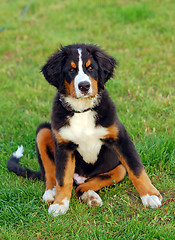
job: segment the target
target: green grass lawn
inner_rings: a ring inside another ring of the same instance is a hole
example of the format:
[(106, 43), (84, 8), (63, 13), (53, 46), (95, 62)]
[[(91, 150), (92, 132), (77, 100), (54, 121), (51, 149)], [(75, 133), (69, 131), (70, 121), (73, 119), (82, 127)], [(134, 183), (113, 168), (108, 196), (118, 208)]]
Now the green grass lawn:
[[(91, 0), (87, 1), (79, 0), (64, 0), (40, 1), (11, 0), (1, 1), (0, 8), (0, 184), (0, 239), (125, 239), (174, 239), (175, 233), (175, 147), (175, 93), (174, 77), (175, 65), (175, 20), (174, 0), (155, 1), (147, 0), (134, 1), (124, 0), (111, 0), (105, 1)], [(137, 193), (127, 176), (121, 183), (102, 189), (100, 193), (103, 203), (102, 208), (91, 208), (80, 202), (73, 191), (70, 208), (66, 215), (53, 218), (47, 214), (48, 205), (41, 202), (45, 187), (44, 182), (25, 179), (8, 172), (6, 165), (6, 161), (19, 145), (23, 144), (25, 149), (24, 156), (21, 160), (21, 164), (36, 170), (39, 169), (35, 153), (35, 132), (38, 125), (43, 121), (49, 121), (50, 117), (53, 97), (56, 91), (53, 87), (49, 86), (40, 72), (40, 68), (46, 60), (60, 45), (84, 42), (99, 45), (116, 58), (120, 64), (113, 79), (107, 83), (107, 87), (113, 100), (117, 106), (119, 117), (124, 124), (135, 144), (147, 172), (154, 185), (159, 189), (163, 196), (163, 205), (158, 209), (146, 209), (142, 205)]]

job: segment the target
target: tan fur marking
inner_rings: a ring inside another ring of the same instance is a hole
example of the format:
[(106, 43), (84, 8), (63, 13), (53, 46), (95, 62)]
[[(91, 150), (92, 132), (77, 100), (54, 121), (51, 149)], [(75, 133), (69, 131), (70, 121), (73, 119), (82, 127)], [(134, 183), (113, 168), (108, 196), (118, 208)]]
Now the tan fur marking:
[(119, 130), (118, 129), (116, 125), (114, 124), (115, 125), (111, 125), (110, 128), (109, 126), (107, 130), (108, 132), (109, 133), (104, 136), (106, 139), (113, 138), (115, 140), (117, 140)]
[(47, 152), (47, 146), (49, 146), (54, 154), (54, 143), (52, 133), (53, 132), (49, 129), (45, 128), (40, 130), (36, 138), (36, 140), (41, 157), (45, 172), (46, 184), (46, 190), (53, 189), (56, 184), (55, 173), (55, 163), (48, 157)]
[(140, 196), (140, 197), (144, 196), (148, 194), (151, 196), (151, 195), (155, 195), (159, 197), (160, 199), (162, 198), (160, 193), (159, 192), (152, 184), (143, 167), (141, 174), (138, 177), (134, 175), (134, 174), (130, 168), (129, 167), (127, 163), (125, 158), (121, 155), (119, 151), (117, 151), (117, 156), (118, 154), (119, 159), (126, 169), (128, 173), (129, 177), (129, 178), (132, 182), (138, 192)]
[(55, 130), (53, 130), (53, 131), (58, 143), (68, 143), (69, 141), (61, 137), (61, 134), (60, 136), (59, 131)]
[(71, 83), (69, 85), (65, 79), (64, 82), (64, 83), (67, 95), (69, 95), (73, 97), (77, 96), (76, 95), (74, 85), (74, 81), (71, 81)]
[(74, 61), (72, 61), (71, 64), (72, 68), (77, 68), (77, 67)]
[(69, 200), (70, 200), (71, 195), (72, 191), (73, 183), (73, 176), (75, 169), (75, 157), (72, 158), (72, 153), (69, 154), (69, 155), (65, 169), (64, 181), (63, 186), (60, 186), (57, 181), (56, 186), (56, 195), (54, 203), (55, 204), (63, 205), (63, 202), (62, 202), (66, 197), (68, 201)]
[(91, 64), (91, 60), (89, 59), (86, 63), (86, 68), (88, 68)]
[(158, 190), (151, 184), (151, 182), (144, 169), (143, 169), (139, 177), (137, 177), (131, 172), (129, 173), (129, 177), (139, 194), (140, 196), (141, 197), (142, 197), (148, 194), (151, 196), (151, 195), (155, 195), (159, 197), (161, 199), (162, 197)]
[[(91, 190), (96, 191), (106, 186), (112, 185), (117, 182), (120, 182), (125, 176), (126, 175), (126, 171), (123, 165), (121, 164), (112, 170), (108, 172), (103, 174), (99, 174), (99, 176), (94, 177), (90, 179), (86, 182), (78, 186), (75, 191), (76, 191), (76, 193), (80, 190), (82, 193), (86, 191)], [(110, 178), (107, 178), (103, 180), (100, 176), (102, 177), (104, 176), (105, 178), (105, 175), (110, 175)]]
[(92, 76), (89, 76), (89, 77), (91, 82), (92, 90), (92, 96), (91, 97), (95, 96), (98, 92), (98, 80), (96, 80), (90, 77)]

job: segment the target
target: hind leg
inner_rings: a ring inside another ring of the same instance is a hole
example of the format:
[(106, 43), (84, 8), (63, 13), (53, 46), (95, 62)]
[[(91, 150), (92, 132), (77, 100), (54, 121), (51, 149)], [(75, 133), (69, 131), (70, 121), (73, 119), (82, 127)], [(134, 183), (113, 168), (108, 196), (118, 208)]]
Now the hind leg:
[(109, 185), (113, 185), (114, 183), (119, 182), (125, 177), (126, 173), (126, 171), (123, 165), (121, 164), (117, 166), (117, 167), (110, 171), (102, 174), (100, 174), (94, 177), (89, 179), (84, 183), (78, 186), (75, 191), (80, 197), (82, 201), (87, 202), (89, 206), (100, 206), (102, 205), (102, 201), (100, 197), (95, 191), (97, 191), (102, 188)]
[(43, 201), (48, 202), (53, 202), (56, 194), (56, 187), (55, 189), (56, 183), (55, 172), (54, 153), (54, 142), (52, 134), (51, 125), (48, 123), (42, 123), (38, 128), (36, 136), (36, 146), (38, 155), (38, 159), (40, 166), (42, 172), (46, 181), (46, 188), (45, 192), (43, 196)]

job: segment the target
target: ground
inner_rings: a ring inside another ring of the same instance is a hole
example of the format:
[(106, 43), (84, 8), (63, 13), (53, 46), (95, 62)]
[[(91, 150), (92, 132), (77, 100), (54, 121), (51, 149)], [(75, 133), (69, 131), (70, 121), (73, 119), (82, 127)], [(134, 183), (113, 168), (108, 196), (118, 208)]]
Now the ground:
[[(174, 163), (175, 129), (174, 125), (175, 113), (173, 109), (175, 103), (174, 68), (175, 57), (174, 53), (175, 39), (174, 21), (175, 17), (174, 4), (173, 0), (158, 1), (145, 0), (137, 1), (121, 0), (115, 1), (111, 0), (107, 1), (90, 0), (89, 2), (80, 0), (26, 1), (22, 0), (16, 1), (9, 0), (1, 2), (0, 15), (0, 36), (1, 40), (0, 49), (0, 157), (0, 223), (1, 227), (0, 239), (120, 239), (174, 239), (175, 197), (175, 167)], [(35, 153), (35, 132), (39, 123), (50, 120), (52, 101), (56, 90), (45, 81), (40, 71), (46, 60), (59, 46), (82, 42), (96, 44), (105, 49), (118, 60), (119, 64), (114, 77), (106, 86), (117, 107), (119, 118), (125, 125), (136, 146), (146, 170), (153, 183), (159, 190), (163, 196), (163, 204), (160, 208), (152, 210), (143, 207), (138, 195), (132, 184), (127, 177), (120, 183), (103, 189), (99, 192), (103, 202), (102, 207), (92, 208), (80, 202), (73, 191), (70, 207), (66, 215), (53, 218), (47, 214), (48, 205), (42, 202), (45, 185), (42, 181), (27, 180), (8, 172), (6, 166), (6, 161), (21, 143), (25, 149), (24, 156), (21, 160), (21, 164), (36, 170), (38, 166)]]

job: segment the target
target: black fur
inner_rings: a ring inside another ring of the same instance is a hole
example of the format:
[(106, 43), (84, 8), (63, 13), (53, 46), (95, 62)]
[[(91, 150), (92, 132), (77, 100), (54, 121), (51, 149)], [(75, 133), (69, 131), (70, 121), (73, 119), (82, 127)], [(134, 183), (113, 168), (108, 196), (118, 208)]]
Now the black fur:
[(49, 146), (47, 145), (46, 151), (49, 158), (54, 162), (54, 154)]
[(102, 50), (99, 47), (90, 45), (87, 49), (93, 56), (94, 58), (97, 62), (99, 67), (99, 72), (98, 70), (99, 75), (98, 75), (100, 80), (100, 84), (103, 88), (104, 86), (104, 85), (113, 75), (114, 69), (117, 64), (116, 60), (112, 57), (107, 54)]
[(59, 129), (64, 126), (64, 125), (68, 123), (67, 118), (73, 116), (73, 112), (69, 111), (65, 108), (63, 106), (60, 100), (60, 94), (61, 93), (57, 92), (55, 97), (54, 99), (52, 113), (51, 119), (53, 128), (58, 130)]
[(78, 151), (75, 152), (76, 162), (76, 167), (75, 172), (83, 176), (91, 177), (91, 178), (98, 175), (99, 174), (107, 172), (111, 170), (120, 164), (120, 162), (114, 150), (107, 147), (108, 146), (103, 145), (100, 152), (97, 161), (96, 160), (95, 164), (89, 164), (84, 161), (83, 160), (82, 156), (78, 153)]
[(94, 109), (97, 113), (98, 117), (96, 121), (96, 125), (99, 125), (104, 127), (108, 127), (115, 123), (115, 122), (119, 123), (119, 121), (116, 112), (116, 108), (114, 104), (109, 96), (109, 95), (106, 89), (104, 89), (102, 93), (101, 101), (99, 105)]
[(98, 175), (97, 178), (100, 178), (98, 179), (102, 180), (110, 179), (112, 177), (108, 174), (100, 174), (102, 175)]
[(42, 179), (41, 172), (39, 171), (34, 171), (29, 169), (25, 167), (21, 167), (18, 163), (19, 161), (20, 160), (12, 155), (8, 161), (7, 162), (7, 167), (10, 172), (14, 172), (16, 175), (21, 176), (25, 178), (40, 179)]
[(75, 45), (70, 45), (65, 47), (61, 47), (61, 50), (58, 50), (54, 55), (49, 58), (46, 64), (42, 67), (41, 71), (42, 71), (45, 78), (49, 83), (57, 88), (59, 92), (63, 93), (64, 95), (65, 91), (64, 84), (64, 79), (66, 72), (67, 74), (67, 70), (65, 67), (67, 59), (71, 56), (72, 56), (78, 60), (78, 57), (77, 48), (80, 48), (87, 53), (86, 54), (85, 56), (95, 59), (95, 60), (98, 65), (98, 66), (94, 63), (96, 66), (97, 71), (98, 69), (98, 76), (100, 80), (99, 85), (99, 90), (104, 88), (104, 84), (113, 76), (114, 70), (117, 63), (115, 59), (107, 54), (97, 46), (92, 45), (78, 44), (73, 44)]
[[(56, 178), (61, 187), (62, 186), (63, 186), (64, 181), (64, 177), (65, 167), (68, 160), (70, 153), (72, 157), (74, 154), (74, 152), (77, 147), (77, 145), (71, 142), (68, 143), (60, 144), (55, 143), (55, 160), (56, 172)], [(61, 159), (61, 161), (58, 161), (58, 159)]]
[[(98, 70), (99, 86), (99, 91), (101, 95), (101, 99), (98, 105), (93, 109), (97, 113), (96, 126), (102, 126), (107, 128), (114, 124), (116, 124), (119, 129), (119, 134), (118, 141), (111, 139), (106, 140), (103, 145), (95, 164), (89, 164), (85, 163), (82, 156), (75, 150), (76, 164), (75, 172), (83, 176), (92, 177), (111, 170), (117, 166), (120, 162), (114, 150), (116, 147), (126, 158), (129, 166), (138, 177), (143, 167), (137, 152), (129, 136), (124, 127), (120, 122), (117, 116), (115, 106), (103, 85), (112, 77), (116, 63), (115, 59), (108, 55), (97, 46), (80, 44), (82, 45), (73, 45), (61, 48), (61, 52), (59, 51), (54, 54), (42, 69), (47, 81), (58, 88), (58, 92), (54, 99), (51, 122), (53, 128), (59, 131), (64, 126), (69, 124), (69, 120), (74, 114), (74, 112), (69, 111), (64, 106), (60, 100), (60, 93), (64, 95), (65, 93), (64, 88), (60, 87), (64, 79), (65, 69), (67, 70), (66, 63), (68, 57), (73, 56), (75, 63), (78, 58), (77, 48), (81, 48), (84, 53), (84, 58), (94, 59), (97, 65), (94, 69)], [(62, 159), (62, 161), (56, 161), (56, 175), (62, 185), (63, 181), (59, 179), (64, 177), (64, 167), (66, 163), (67, 150), (73, 152), (73, 149), (67, 148), (58, 145), (56, 148), (56, 152), (55, 159)]]
[(136, 150), (134, 145), (129, 136), (124, 126), (121, 124), (120, 130), (119, 133), (118, 140), (115, 144), (115, 147), (122, 153), (126, 160), (128, 165), (133, 171), (136, 176), (139, 176), (144, 167), (143, 168), (143, 164), (141, 162), (139, 155)]
[(64, 86), (63, 77), (62, 67), (63, 67), (66, 55), (65, 52), (59, 50), (51, 57), (50, 57), (46, 65), (43, 66), (41, 70), (45, 78), (49, 83), (53, 85), (57, 88), (61, 90), (59, 91), (63, 90)]
[[(119, 130), (119, 134), (117, 140), (112, 138), (103, 140), (104, 143), (101, 148), (97, 160), (94, 164), (87, 164), (77, 150), (78, 145), (72, 142), (64, 143), (58, 143), (56, 139), (54, 139), (55, 145), (55, 157), (48, 146), (46, 152), (51, 160), (55, 161), (56, 169), (56, 177), (61, 187), (65, 183), (63, 182), (66, 163), (69, 154), (75, 155), (76, 163), (75, 172), (83, 176), (90, 178), (109, 171), (113, 169), (120, 164), (119, 160), (116, 153), (116, 150), (121, 152), (126, 159), (128, 165), (137, 177), (143, 168), (143, 166), (132, 142), (124, 127), (120, 122), (117, 116), (115, 105), (109, 96), (107, 91), (104, 87), (105, 83), (113, 76), (114, 70), (117, 63), (115, 59), (107, 54), (97, 46), (81, 44), (75, 44), (63, 47), (52, 56), (48, 60), (41, 70), (46, 80), (52, 85), (56, 87), (58, 91), (54, 99), (51, 119), (51, 123), (43, 123), (38, 128), (36, 134), (38, 134), (40, 130), (44, 128), (53, 129), (59, 131), (64, 126), (69, 126), (69, 119), (76, 113), (63, 105), (63, 98), (67, 95), (64, 82), (64, 78), (69, 83), (75, 78), (76, 70), (72, 72), (70, 70), (70, 62), (72, 58), (77, 65), (78, 63), (78, 54), (77, 49), (81, 48), (83, 55), (82, 55), (85, 60), (90, 59), (94, 70), (90, 72), (93, 79), (98, 80), (98, 92), (100, 95), (100, 99), (98, 103), (93, 109), (96, 113), (96, 118), (95, 123), (97, 127), (100, 126), (107, 128), (115, 124)], [(33, 176), (33, 171), (29, 172), (27, 168), (18, 167), (18, 161), (12, 158), (8, 163), (8, 167), (9, 171), (14, 171), (17, 175), (28, 176)], [(36, 143), (36, 148), (41, 171), (38, 176), (43, 179), (45, 173), (44, 169), (38, 148)], [(88, 74), (88, 70), (84, 68), (84, 71)]]
[(40, 130), (46, 128), (51, 130), (51, 124), (48, 122), (44, 122), (42, 123), (38, 126), (38, 127), (36, 131), (36, 136), (38, 134)]
[(39, 150), (37, 144), (38, 143), (35, 144), (36, 148), (36, 153), (38, 161), (40, 168), (41, 178), (44, 182), (45, 180), (45, 171), (42, 161)]

